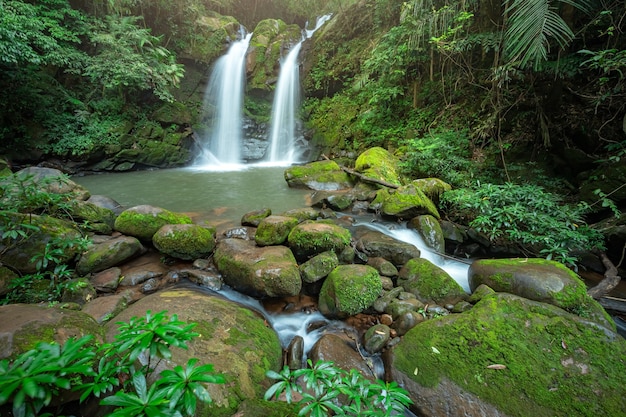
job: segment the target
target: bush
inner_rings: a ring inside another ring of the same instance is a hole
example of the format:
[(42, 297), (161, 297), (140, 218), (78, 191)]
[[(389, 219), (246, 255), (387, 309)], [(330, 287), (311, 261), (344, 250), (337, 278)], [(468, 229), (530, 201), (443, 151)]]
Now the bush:
[(544, 191), (542, 187), (531, 185), (517, 185), (509, 183), (497, 185), (487, 183), (478, 185), (474, 188), (463, 188), (445, 192), (442, 197), (442, 203), (452, 217), (467, 223), (476, 230), (485, 234), (492, 242), (505, 241), (522, 244), (524, 249), (535, 255), (540, 254), (565, 264), (574, 265), (576, 260), (571, 253), (576, 250), (600, 249), (603, 245), (601, 233), (584, 224), (584, 214), (589, 206), (582, 203), (577, 206), (563, 204), (557, 195)]
[(405, 390), (398, 386), (395, 382), (387, 383), (380, 380), (373, 382), (363, 377), (358, 371), (353, 369), (348, 372), (338, 368), (330, 362), (319, 361), (314, 365), (308, 360), (309, 368), (304, 369), (292, 370), (285, 366), (281, 372), (268, 371), (267, 376), (278, 381), (266, 391), (265, 397), (266, 401), (284, 394), (287, 402), (292, 403), (295, 399), (293, 394), (297, 392), (299, 400), (297, 402), (300, 408), (299, 416), (324, 417), (329, 415), (342, 416), (381, 416), (402, 415), (406, 407), (412, 403)]
[[(13, 415), (29, 417), (38, 415), (61, 390), (80, 391), (80, 402), (91, 396), (99, 397), (107, 395), (100, 404), (114, 406), (113, 417), (194, 416), (197, 400), (210, 403), (211, 399), (204, 383), (224, 383), (224, 376), (214, 373), (212, 364), (197, 365), (198, 359), (191, 358), (185, 367), (181, 366), (161, 372), (160, 377), (150, 384), (150, 377), (160, 360), (172, 358), (170, 347), (187, 348), (186, 342), (199, 335), (191, 331), (196, 324), (187, 324), (178, 320), (176, 315), (169, 317), (164, 310), (154, 315), (149, 310), (143, 318), (134, 317), (127, 323), (119, 322), (119, 332), (114, 342), (101, 344), (90, 336), (69, 340), (62, 346), (55, 343), (39, 343), (36, 348), (22, 354), (13, 361), (7, 359), (0, 361), (0, 405), (12, 403)], [(139, 356), (147, 358), (146, 365), (140, 365)]]

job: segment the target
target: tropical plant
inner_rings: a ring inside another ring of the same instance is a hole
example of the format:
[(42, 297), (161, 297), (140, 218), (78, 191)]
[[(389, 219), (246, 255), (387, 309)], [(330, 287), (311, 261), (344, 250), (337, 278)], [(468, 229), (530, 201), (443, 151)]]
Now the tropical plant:
[[(62, 346), (55, 343), (39, 343), (35, 348), (20, 355), (14, 360), (0, 360), (0, 405), (12, 403), (13, 416), (32, 417), (39, 415), (63, 389), (81, 392), (80, 402), (92, 396), (99, 398), (107, 395), (100, 404), (116, 407), (110, 416), (121, 417), (194, 416), (198, 400), (209, 403), (211, 399), (205, 384), (224, 382), (224, 378), (215, 372), (211, 364), (198, 365), (198, 359), (192, 358), (185, 365), (161, 372), (160, 377), (153, 382), (149, 375), (154, 371), (155, 363), (164, 358), (171, 358), (171, 347), (187, 348), (186, 342), (199, 335), (190, 331), (195, 326), (178, 320), (176, 315), (167, 316), (165, 311), (153, 314), (149, 310), (143, 318), (133, 317), (129, 323), (118, 322), (120, 332), (113, 343), (101, 343), (90, 335), (75, 339), (71, 338)], [(137, 365), (137, 359), (147, 358), (147, 365)]]
[(586, 225), (584, 221), (584, 215), (588, 210), (589, 206), (583, 203), (573, 206), (562, 203), (557, 195), (544, 191), (542, 187), (534, 185), (519, 185), (508, 183), (501, 185), (483, 183), (471, 188), (462, 188), (445, 192), (442, 197), (442, 203), (452, 218), (463, 216), (468, 224), (479, 232), (484, 233), (492, 242), (505, 242), (519, 245), (521, 249), (534, 256), (541, 255), (574, 267), (576, 259), (572, 252), (579, 250), (601, 249), (603, 245), (603, 238), (600, 232)]
[(284, 395), (288, 403), (296, 402), (300, 409), (298, 416), (323, 417), (332, 415), (337, 416), (381, 416), (403, 415), (404, 411), (412, 402), (404, 389), (400, 387), (394, 382), (372, 381), (366, 378), (359, 372), (353, 369), (348, 372), (337, 367), (331, 362), (319, 361), (314, 365), (309, 358), (307, 369), (290, 370), (286, 365), (280, 372), (268, 371), (267, 376), (278, 381), (267, 390), (264, 397), (267, 400)]

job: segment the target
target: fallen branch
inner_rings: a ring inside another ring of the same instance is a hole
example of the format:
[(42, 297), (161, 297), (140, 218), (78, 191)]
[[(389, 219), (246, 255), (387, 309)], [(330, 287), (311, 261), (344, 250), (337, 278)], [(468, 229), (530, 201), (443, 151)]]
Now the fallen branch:
[(612, 290), (619, 284), (621, 278), (618, 274), (618, 270), (615, 266), (605, 254), (602, 251), (599, 255), (606, 269), (603, 280), (595, 286), (591, 288), (587, 291), (588, 295), (597, 300), (608, 294)]
[[(381, 185), (386, 187), (395, 189), (399, 188), (399, 185), (387, 182), (386, 181), (368, 177), (364, 175), (349, 168), (339, 165), (340, 169), (345, 172), (349, 174), (357, 177), (364, 182), (369, 183)], [(322, 157), (327, 160), (331, 160), (327, 156), (322, 155)]]

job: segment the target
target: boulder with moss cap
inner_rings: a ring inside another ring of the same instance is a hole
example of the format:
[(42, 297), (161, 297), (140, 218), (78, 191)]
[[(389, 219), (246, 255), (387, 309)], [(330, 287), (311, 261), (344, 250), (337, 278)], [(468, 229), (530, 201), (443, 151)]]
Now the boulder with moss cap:
[(162, 208), (149, 205), (139, 205), (125, 210), (116, 218), (114, 226), (115, 230), (127, 235), (135, 237), (143, 241), (151, 241), (154, 234), (163, 226), (167, 224), (192, 224), (191, 218), (183, 214), (173, 212)]
[(377, 270), (372, 267), (365, 265), (350, 264), (352, 265), (340, 265), (331, 272), (323, 283), (319, 296), (319, 309), (322, 314), (331, 318), (344, 318), (361, 312), (370, 307), (380, 295), (382, 291), (382, 284)]
[(152, 241), (156, 249), (160, 252), (177, 259), (190, 260), (207, 257), (212, 253), (215, 246), (215, 229), (211, 229), (193, 224), (168, 224), (161, 227), (152, 237)]

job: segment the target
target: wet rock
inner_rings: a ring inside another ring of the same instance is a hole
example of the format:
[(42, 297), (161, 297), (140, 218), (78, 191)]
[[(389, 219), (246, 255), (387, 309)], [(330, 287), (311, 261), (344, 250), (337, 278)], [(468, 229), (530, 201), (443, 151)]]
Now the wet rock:
[(80, 257), (75, 268), (79, 274), (85, 274), (103, 271), (107, 269), (120, 264), (144, 252), (144, 248), (137, 238), (126, 236), (120, 236), (89, 247)]
[(366, 265), (354, 265), (340, 265), (331, 272), (325, 280), (319, 295), (319, 311), (323, 314), (328, 317), (344, 318), (361, 312), (370, 307), (382, 292), (382, 285), (377, 271), (373, 268)]
[(151, 241), (154, 234), (163, 226), (167, 224), (191, 224), (192, 222), (188, 216), (157, 207), (148, 205), (139, 205), (125, 210), (116, 218), (114, 228), (118, 231), (126, 235), (132, 236), (144, 241)]
[(421, 314), (415, 311), (409, 311), (402, 314), (394, 319), (393, 327), (396, 332), (397, 336), (404, 336), (407, 332), (420, 323), (426, 320), (423, 314)]
[(286, 364), (291, 370), (301, 369), (303, 365), (304, 351), (304, 340), (301, 336), (297, 335), (292, 339), (287, 349), (287, 353)]
[(610, 330), (551, 305), (504, 293), (498, 293), (481, 299), (470, 311), (426, 321), (410, 330), (393, 350), (392, 378), (408, 390), (420, 415), (431, 417), (457, 417), (459, 409), (470, 415), (493, 416), (562, 416), (579, 415), (582, 403), (588, 415), (621, 415), (626, 404), (623, 394), (624, 372), (623, 362), (626, 355), (626, 341)]
[(371, 266), (377, 269), (380, 275), (387, 277), (393, 277), (397, 275), (398, 271), (396, 267), (390, 262), (384, 258), (380, 257), (369, 257), (367, 261), (367, 265)]
[(255, 234), (255, 242), (260, 246), (280, 245), (286, 242), (289, 234), (294, 227), (298, 224), (298, 220), (296, 218), (284, 216), (271, 215), (261, 220)]
[(291, 251), (283, 246), (258, 247), (252, 242), (236, 239), (224, 239), (218, 243), (214, 256), (214, 260), (218, 269), (222, 275), (225, 283), (237, 290), (252, 296), (263, 297), (280, 297), (300, 294), (302, 283), (297, 263)]
[(221, 290), (223, 285), (223, 280), (218, 274), (207, 271), (200, 270), (194, 269), (184, 269), (179, 272), (192, 282), (204, 287), (211, 289), (209, 290), (217, 291)]
[(615, 330), (614, 323), (600, 305), (587, 294), (585, 285), (578, 275), (560, 263), (543, 259), (529, 258), (515, 258), (511, 259), (491, 260), (480, 260), (473, 262), (468, 272), (470, 289), (474, 289), (483, 284), (498, 292), (506, 292), (518, 295), (532, 300), (545, 302), (594, 320), (610, 329)]
[(293, 228), (289, 234), (288, 239), (288, 244), (297, 259), (306, 261), (311, 257), (326, 251), (333, 251), (338, 254), (349, 245), (351, 240), (351, 234), (347, 229), (324, 221), (304, 221)]
[(408, 219), (424, 214), (430, 214), (439, 220), (440, 216), (434, 203), (417, 187), (413, 184), (409, 184), (391, 192), (386, 189), (379, 190), (375, 198), (370, 205), (370, 209), (379, 211), (385, 215), (399, 218)]
[(134, 265), (123, 269), (123, 277), (119, 284), (121, 286), (132, 286), (144, 283), (146, 281), (153, 278), (159, 278), (165, 275), (169, 271), (161, 263), (148, 262), (137, 265)]
[(407, 227), (417, 231), (423, 239), (426, 244), (434, 251), (440, 253), (445, 253), (445, 242), (442, 230), (438, 220), (434, 217), (430, 215), (423, 215), (412, 218), (407, 224)]
[(387, 260), (396, 266), (401, 266), (411, 259), (420, 256), (420, 251), (414, 245), (407, 243), (386, 235), (381, 232), (376, 231), (366, 228), (360, 228), (355, 232), (356, 249), (364, 253), (369, 257), (381, 257)]
[(110, 293), (115, 292), (118, 286), (121, 273), (121, 268), (113, 267), (97, 273), (93, 275), (90, 279), (90, 283), (97, 291), (105, 293)]
[(338, 367), (347, 371), (354, 369), (358, 370), (363, 376), (369, 379), (375, 379), (375, 375), (370, 367), (355, 349), (355, 343), (334, 334), (325, 334), (317, 341), (311, 349), (309, 356), (313, 363), (320, 361), (331, 361)]
[(251, 232), (247, 227), (236, 227), (238, 228), (234, 228), (228, 229), (223, 232), (223, 236), (227, 238), (236, 238), (245, 240), (249, 240), (252, 233)]
[(103, 296), (93, 299), (83, 306), (81, 311), (91, 316), (100, 324), (106, 323), (126, 308), (131, 299), (130, 293), (124, 292), (123, 293), (105, 296)]
[(398, 284), (404, 287), (406, 291), (413, 293), (417, 298), (423, 302), (433, 302), (443, 304), (450, 302), (455, 302), (465, 298), (467, 295), (461, 286), (445, 271), (426, 259), (420, 258), (415, 258), (408, 261), (401, 269), (398, 276)]
[(152, 241), (156, 249), (162, 253), (171, 257), (184, 260), (192, 260), (210, 256), (215, 246), (215, 230), (192, 224), (167, 224), (158, 229), (153, 235)]
[(242, 226), (248, 226), (257, 227), (262, 220), (266, 218), (272, 214), (271, 208), (264, 208), (262, 209), (253, 211), (247, 213), (242, 216), (241, 223)]
[(91, 195), (87, 200), (87, 202), (95, 205), (99, 207), (109, 209), (117, 216), (121, 213), (124, 209), (118, 202), (107, 196), (99, 195)]
[(293, 166), (286, 169), (284, 175), (287, 182), (290, 187), (299, 188), (308, 188), (314, 190), (338, 190), (351, 188), (353, 184), (347, 173), (342, 170), (336, 162), (328, 160), (323, 161), (318, 161), (299, 166)]
[(303, 208), (292, 209), (285, 212), (281, 215), (297, 218), (300, 223), (306, 220), (316, 220), (321, 219), (323, 215), (320, 211), (316, 209), (311, 207)]
[(369, 328), (364, 335), (363, 345), (365, 349), (368, 353), (373, 354), (379, 352), (383, 349), (390, 338), (390, 329), (387, 325), (383, 324), (379, 324)]
[(299, 266), (304, 283), (314, 283), (324, 278), (335, 268), (340, 264), (337, 256), (334, 251), (326, 251), (314, 257)]

